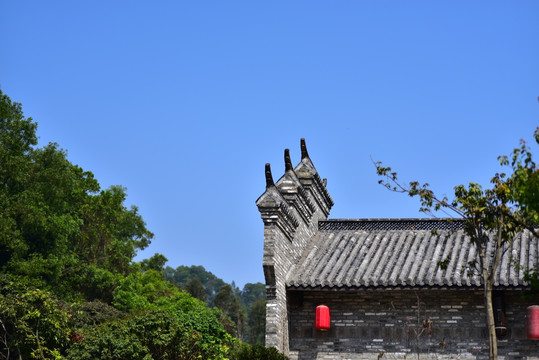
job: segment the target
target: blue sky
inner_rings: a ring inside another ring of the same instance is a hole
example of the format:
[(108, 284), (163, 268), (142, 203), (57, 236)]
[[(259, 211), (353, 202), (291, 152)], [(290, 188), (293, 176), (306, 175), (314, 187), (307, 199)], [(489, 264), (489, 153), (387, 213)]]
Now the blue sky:
[(264, 163), (271, 162), (275, 181), (284, 173), (283, 149), (290, 148), (294, 166), (300, 159), (299, 138), (306, 138), (309, 153), (322, 178), (328, 178), (328, 189), (335, 203), (330, 218), (422, 217), (416, 200), (389, 192), (379, 186), (370, 157), (392, 166), (404, 180), (428, 181), (438, 193), (451, 195), (453, 186), (471, 181), (485, 184), (498, 169), (496, 156), (509, 153), (522, 138), (531, 141), (534, 128), (539, 125), (539, 1), (347, 1), (333, 2), (311, 1), (147, 1), (4, 1), (0, 2), (0, 88), (39, 123), (40, 146), (53, 141), (68, 151), (70, 161), (93, 172), (104, 188), (118, 183), (128, 189), (128, 204), (136, 204), (156, 239), (138, 259), (160, 252), (169, 259), (168, 266), (201, 265), (229, 283), (263, 282), (262, 265), (263, 225), (254, 202), (265, 189)]

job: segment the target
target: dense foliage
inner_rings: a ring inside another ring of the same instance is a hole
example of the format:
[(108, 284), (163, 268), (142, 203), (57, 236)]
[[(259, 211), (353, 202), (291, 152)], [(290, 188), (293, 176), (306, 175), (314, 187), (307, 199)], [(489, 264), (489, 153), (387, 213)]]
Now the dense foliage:
[(179, 266), (175, 269), (168, 266), (163, 269), (166, 279), (167, 279), (181, 288), (186, 288), (189, 282), (195, 279), (201, 283), (205, 291), (206, 300), (210, 306), (214, 306), (213, 300), (218, 291), (226, 284), (224, 281), (212, 273), (207, 271), (203, 266), (193, 266), (189, 267), (185, 266)]
[(233, 347), (231, 354), (231, 358), (238, 360), (250, 360), (254, 359), (265, 360), (286, 360), (286, 357), (278, 352), (275, 348), (266, 348), (260, 345), (250, 346), (240, 343)]
[[(237, 359), (240, 353), (251, 351), (251, 347), (232, 337), (239, 329), (237, 320), (226, 305), (211, 307), (166, 279), (165, 257), (159, 253), (138, 263), (132, 262), (136, 252), (148, 246), (153, 235), (147, 228), (136, 207), (125, 207), (126, 189), (117, 185), (103, 190), (92, 174), (69, 162), (65, 151), (53, 143), (37, 149), (36, 122), (24, 117), (21, 106), (0, 91), (0, 359)], [(280, 355), (269, 350), (258, 350), (253, 359), (281, 359)], [(217, 289), (210, 289), (212, 300), (226, 284), (222, 282)], [(233, 304), (240, 302), (233, 293)], [(209, 289), (202, 286), (202, 294)], [(234, 324), (227, 333), (227, 325)]]
[(180, 293), (171, 297), (165, 297), (145, 311), (137, 312), (123, 319), (110, 321), (80, 329), (79, 340), (69, 350), (68, 359), (194, 359), (198, 358), (211, 359), (224, 359), (232, 340), (218, 320), (219, 313), (206, 307), (204, 303), (194, 299), (185, 293)]
[(175, 269), (167, 266), (163, 271), (166, 279), (189, 292), (194, 297), (205, 302), (210, 306), (217, 306), (222, 312), (222, 321), (229, 333), (252, 345), (263, 345), (265, 336), (265, 298), (266, 294), (265, 285), (261, 283), (247, 283), (241, 291), (234, 283), (228, 284), (201, 266), (180, 266)]

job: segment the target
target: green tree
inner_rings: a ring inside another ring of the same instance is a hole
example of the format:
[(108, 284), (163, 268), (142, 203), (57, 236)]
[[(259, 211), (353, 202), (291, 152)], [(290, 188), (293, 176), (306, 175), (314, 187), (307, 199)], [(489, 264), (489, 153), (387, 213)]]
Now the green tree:
[(120, 320), (103, 324), (83, 330), (82, 334), (77, 339), (68, 351), (67, 359), (80, 360), (103, 360), (108, 359), (113, 360), (134, 359), (147, 360), (152, 359), (148, 349), (142, 344), (137, 336), (131, 329), (132, 323)]
[(232, 340), (219, 321), (221, 314), (217, 309), (208, 309), (204, 303), (192, 297), (185, 292), (178, 292), (170, 296), (160, 297), (147, 309), (137, 311), (127, 317), (121, 316), (103, 304), (94, 304), (83, 307), (86, 313), (78, 315), (77, 323), (82, 325), (72, 338), (72, 344), (68, 351), (68, 359), (106, 360), (111, 359), (177, 359), (182, 360), (209, 359), (224, 360)]
[(264, 284), (258, 282), (256, 283), (249, 283), (245, 284), (242, 291), (241, 290), (240, 299), (242, 305), (248, 308), (255, 302), (259, 299), (266, 299), (266, 289)]
[(266, 306), (266, 302), (264, 298), (257, 298), (254, 303), (250, 306), (248, 316), (248, 334), (247, 341), (252, 345), (265, 345)]
[[(437, 197), (427, 184), (421, 184), (415, 180), (407, 185), (399, 182), (397, 175), (390, 167), (385, 167), (379, 162), (375, 163), (377, 174), (383, 177), (379, 182), (390, 190), (418, 197), (421, 204), (420, 211), (430, 214), (434, 211), (448, 211), (464, 220), (464, 230), (470, 240), (478, 249), (478, 260), (469, 265), (478, 270), (484, 285), (484, 296), (489, 343), (489, 359), (497, 359), (497, 342), (495, 328), (494, 313), (492, 303), (492, 294), (496, 273), (500, 263), (504, 245), (513, 240), (516, 233), (526, 230), (532, 231), (535, 235), (539, 235), (536, 225), (539, 211), (538, 190), (538, 169), (532, 158), (532, 153), (523, 141), (520, 147), (514, 150), (510, 162), (507, 156), (498, 157), (502, 166), (511, 165), (512, 173), (508, 176), (504, 173), (496, 173), (491, 180), (492, 188), (484, 190), (479, 184), (471, 182), (467, 186), (459, 185), (454, 188), (455, 197), (451, 202), (446, 198)], [(493, 255), (488, 253), (487, 248), (488, 244), (492, 245)], [(539, 144), (539, 127), (535, 134), (535, 138)], [(442, 261), (439, 266), (446, 266), (447, 261)], [(493, 261), (488, 261), (491, 256)]]
[(0, 206), (1, 210), (0, 215), (0, 266), (5, 265), (12, 256), (20, 256), (26, 252), (27, 245), (24, 240), (17, 222), (17, 216), (19, 212), (15, 206), (17, 201), (15, 196), (21, 192), (29, 181), (29, 168), (31, 164), (28, 159), (32, 151), (32, 147), (37, 144), (36, 128), (37, 124), (33, 123), (31, 118), (24, 118), (21, 104), (14, 103), (0, 89)]
[[(234, 294), (232, 290), (232, 286), (226, 283), (215, 296), (215, 306), (221, 310), (223, 314), (222, 320), (225, 322), (225, 328), (233, 335), (237, 335), (238, 338), (242, 338), (246, 315), (245, 310), (241, 305), (238, 299)], [(226, 326), (228, 322), (225, 320), (230, 320), (229, 326)]]
[[(531, 150), (524, 140), (521, 140), (520, 147), (514, 149), (510, 157), (506, 156), (500, 156), (499, 159), (502, 165), (511, 167), (512, 172), (506, 181), (509, 201), (513, 204), (512, 211), (506, 214), (522, 227), (526, 228), (537, 236), (539, 236), (539, 230), (536, 225), (539, 224), (539, 168), (533, 159)], [(534, 133), (535, 140), (539, 145), (539, 126)]]
[(251, 345), (239, 342), (232, 349), (230, 356), (230, 360), (287, 360), (288, 358), (282, 354), (278, 352), (274, 347), (268, 348), (261, 345)]
[(128, 312), (132, 312), (156, 307), (155, 304), (161, 297), (169, 297), (178, 294), (179, 290), (173, 285), (165, 280), (160, 272), (153, 270), (147, 270), (146, 272), (136, 271), (122, 278), (113, 293), (113, 304), (117, 309)]
[(164, 270), (165, 278), (174, 283), (181, 288), (185, 288), (186, 284), (192, 279), (197, 278), (202, 284), (206, 291), (206, 301), (209, 306), (214, 306), (214, 298), (218, 291), (225, 285), (224, 281), (216, 276), (212, 273), (207, 271), (203, 266), (193, 266), (189, 267), (185, 266), (179, 266), (175, 269), (167, 266)]
[(65, 309), (61, 309), (58, 302), (49, 292), (32, 287), (19, 277), (14, 277), (3, 274), (0, 278), (0, 358), (9, 360), (14, 358), (23, 359), (61, 359), (63, 351), (67, 345), (69, 332), (68, 324), (69, 314)]
[(80, 235), (74, 240), (75, 251), (90, 263), (114, 272), (126, 274), (130, 271), (130, 264), (138, 249), (143, 249), (148, 246), (153, 235), (145, 226), (145, 222), (139, 214), (137, 206), (133, 206), (128, 211), (123, 204), (126, 198), (125, 188), (118, 186), (113, 186), (106, 190), (103, 190), (97, 195), (88, 198), (86, 204), (81, 209), (82, 225)]
[(141, 267), (144, 271), (149, 270), (153, 270), (161, 272), (164, 270), (164, 266), (168, 260), (164, 255), (157, 253), (155, 253), (151, 258), (142, 260), (141, 263)]
[(21, 275), (33, 280), (34, 285), (51, 290), (63, 299), (80, 300), (87, 296), (91, 298), (107, 297), (110, 302), (112, 288), (118, 284), (114, 274), (126, 274), (132, 271), (131, 262), (137, 250), (145, 248), (153, 236), (146, 226), (136, 207), (128, 209), (124, 206), (126, 196), (124, 188), (117, 186), (102, 191), (92, 174), (69, 162), (66, 152), (53, 143), (37, 149), (36, 123), (23, 115), (21, 105), (13, 102), (0, 91), (0, 214), (0, 269), (5, 272)]
[(198, 299), (202, 301), (206, 301), (206, 292), (203, 285), (202, 284), (197, 278), (193, 278), (187, 282), (186, 287), (185, 285), (185, 290), (190, 293), (193, 297)]
[(72, 316), (69, 322), (71, 328), (79, 329), (81, 328), (90, 327), (115, 320), (126, 318), (128, 314), (98, 300), (94, 301), (72, 304), (67, 307), (69, 312)]
[[(226, 315), (217, 308), (209, 308), (202, 302), (181, 291), (164, 277), (182, 286), (200, 281), (205, 289), (209, 304), (225, 283), (201, 266), (165, 268), (166, 258), (159, 254), (137, 263), (132, 262), (136, 251), (147, 247), (152, 237), (136, 207), (126, 208), (126, 189), (118, 185), (102, 190), (92, 173), (70, 163), (66, 152), (53, 143), (37, 149), (36, 122), (24, 117), (21, 105), (13, 102), (0, 90), (0, 359), (60, 359), (66, 357), (73, 359), (225, 359), (233, 341), (221, 322), (230, 324), (241, 336), (245, 325), (245, 312), (239, 299), (245, 295), (248, 299), (244, 303), (252, 302), (258, 290), (241, 291), (228, 285), (219, 300)], [(199, 285), (197, 294), (203, 298)]]

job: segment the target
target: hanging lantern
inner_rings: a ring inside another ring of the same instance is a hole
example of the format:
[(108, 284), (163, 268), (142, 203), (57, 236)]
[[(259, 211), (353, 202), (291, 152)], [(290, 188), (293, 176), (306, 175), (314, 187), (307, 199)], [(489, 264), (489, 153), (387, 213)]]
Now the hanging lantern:
[(527, 311), (526, 325), (527, 333), (527, 338), (531, 340), (539, 340), (539, 305), (528, 306)]
[(330, 327), (330, 311), (328, 307), (324, 305), (319, 305), (316, 309), (315, 328), (318, 330), (327, 331)]

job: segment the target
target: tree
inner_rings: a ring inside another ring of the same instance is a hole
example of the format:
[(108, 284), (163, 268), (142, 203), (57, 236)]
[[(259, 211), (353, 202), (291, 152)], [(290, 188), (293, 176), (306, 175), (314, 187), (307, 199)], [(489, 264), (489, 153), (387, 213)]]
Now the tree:
[(193, 278), (186, 283), (185, 290), (188, 292), (195, 298), (200, 299), (198, 300), (205, 301), (206, 299), (206, 293), (204, 287), (201, 282), (197, 278)]
[(216, 276), (212, 273), (207, 271), (203, 266), (193, 266), (189, 267), (185, 266), (179, 266), (175, 269), (168, 266), (163, 270), (166, 279), (174, 283), (181, 288), (185, 288), (186, 284), (192, 279), (196, 278), (201, 282), (205, 289), (206, 293), (206, 301), (209, 306), (214, 306), (214, 298), (218, 291), (225, 285), (224, 281)]
[[(511, 166), (512, 172), (509, 177), (504, 173), (496, 173), (491, 180), (492, 188), (484, 190), (479, 184), (470, 182), (468, 186), (459, 185), (454, 188), (455, 197), (451, 202), (445, 197), (437, 197), (428, 185), (413, 181), (407, 185), (399, 181), (396, 173), (389, 167), (385, 167), (379, 162), (375, 162), (377, 174), (383, 177), (379, 182), (391, 191), (405, 193), (412, 197), (417, 196), (421, 203), (420, 211), (431, 214), (435, 211), (447, 211), (464, 220), (464, 230), (472, 244), (477, 247), (479, 256), (477, 260), (471, 264), (473, 268), (478, 270), (482, 278), (490, 352), (489, 359), (497, 359), (497, 344), (492, 297), (495, 275), (500, 263), (504, 245), (512, 241), (516, 233), (527, 230), (539, 237), (539, 232), (536, 226), (539, 212), (538, 200), (539, 170), (532, 158), (532, 152), (522, 140), (521, 146), (513, 151), (511, 161), (505, 156), (498, 157), (502, 166)], [(535, 138), (539, 145), (539, 128), (536, 129)], [(487, 248), (488, 244), (492, 245), (492, 254), (488, 253)], [(447, 266), (447, 261), (441, 261), (439, 266)], [(493, 261), (487, 261), (492, 256)]]
[(103, 323), (97, 326), (88, 328), (82, 330), (82, 341), (74, 342), (68, 353), (68, 359), (108, 360), (113, 359), (173, 359), (184, 360), (207, 359), (225, 359), (226, 354), (230, 340), (217, 320), (216, 315), (204, 307), (194, 313), (186, 312), (172, 307), (150, 310), (139, 313), (132, 317)]
[(266, 292), (265, 285), (261, 283), (248, 283), (244, 285), (239, 298), (244, 308), (247, 309), (247, 323), (245, 327), (245, 341), (252, 345), (264, 345), (265, 341), (265, 325), (266, 303)]
[(248, 335), (247, 340), (250, 344), (255, 345), (264, 345), (265, 343), (266, 307), (266, 302), (264, 298), (258, 298), (251, 306), (249, 309), (248, 320)]
[(97, 195), (89, 197), (84, 205), (80, 209), (80, 215), (82, 222), (80, 233), (74, 240), (74, 251), (83, 256), (86, 261), (111, 271), (126, 274), (130, 271), (131, 262), (136, 253), (137, 249), (145, 249), (149, 244), (154, 235), (146, 227), (145, 223), (140, 215), (136, 206), (127, 209), (123, 204), (127, 198), (126, 189), (120, 186), (112, 186), (108, 189), (103, 190)]
[[(0, 359), (64, 359), (147, 359), (151, 358), (198, 359), (225, 359), (233, 342), (238, 344), (223, 327), (223, 323), (228, 323), (232, 332), (242, 333), (245, 321), (245, 312), (238, 299), (239, 289), (228, 286), (219, 297), (226, 318), (218, 308), (211, 308), (174, 285), (190, 283), (192, 293), (204, 298), (204, 287), (211, 303), (225, 282), (200, 266), (164, 268), (167, 258), (160, 253), (140, 262), (132, 262), (136, 251), (148, 246), (152, 237), (136, 207), (125, 207), (126, 189), (120, 186), (101, 189), (93, 174), (68, 161), (67, 152), (54, 143), (37, 149), (36, 122), (24, 117), (21, 105), (13, 102), (0, 91)], [(264, 356), (271, 353), (256, 351)]]
[(242, 338), (246, 315), (244, 307), (242, 308), (238, 299), (233, 293), (232, 286), (228, 284), (222, 286), (218, 293), (216, 294), (214, 302), (215, 302), (215, 306), (221, 310), (223, 314), (223, 319), (226, 324), (228, 318), (233, 324), (227, 330), (233, 335), (237, 335), (238, 338)]
[(128, 312), (132, 312), (156, 307), (154, 304), (161, 298), (176, 295), (180, 292), (174, 285), (164, 279), (162, 273), (154, 270), (148, 270), (143, 273), (140, 271), (136, 271), (122, 278), (113, 293), (114, 298), (112, 303), (117, 309)]
[[(536, 227), (539, 222), (539, 168), (533, 160), (531, 151), (524, 140), (521, 140), (520, 147), (513, 150), (510, 161), (508, 156), (500, 156), (499, 159), (501, 164), (505, 166), (511, 166), (512, 170), (512, 174), (507, 179), (507, 186), (509, 190), (509, 201), (517, 205), (513, 208), (515, 213), (507, 216), (513, 216), (515, 221), (521, 226), (526, 228), (539, 237), (539, 229)], [(539, 145), (539, 126), (534, 133), (535, 140)]]
[(137, 250), (147, 247), (153, 235), (147, 228), (136, 207), (126, 208), (124, 204), (126, 197), (125, 189), (117, 185), (103, 191), (91, 172), (86, 171), (68, 161), (66, 151), (59, 148), (57, 144), (51, 143), (41, 148), (35, 148), (37, 124), (30, 118), (25, 118), (20, 104), (14, 103), (0, 91), (0, 210), (0, 270), (32, 279), (35, 286), (46, 288), (65, 300), (80, 300), (87, 296), (92, 299), (104, 296), (110, 299), (112, 288), (118, 283), (114, 274), (126, 274), (132, 271), (132, 260)]
[(34, 288), (19, 277), (14, 277), (2, 274), (0, 278), (0, 359), (58, 359), (67, 345), (69, 332), (68, 323), (69, 316), (68, 312), (60, 307), (58, 301), (47, 291)]
[(254, 345), (252, 346), (241, 342), (234, 345), (230, 354), (230, 360), (287, 360), (288, 358), (283, 354), (278, 352), (278, 350), (273, 347), (267, 348), (261, 345)]
[(266, 299), (266, 291), (265, 284), (258, 282), (256, 283), (249, 283), (245, 284), (241, 293), (240, 298), (242, 305), (248, 308), (256, 301), (259, 299)]
[(142, 270), (146, 271), (147, 270), (153, 270), (161, 272), (164, 270), (164, 266), (168, 260), (164, 255), (157, 253), (155, 253), (151, 258), (142, 260), (141, 263)]

